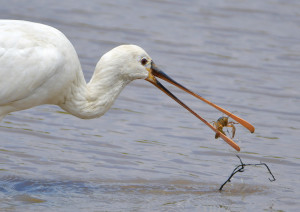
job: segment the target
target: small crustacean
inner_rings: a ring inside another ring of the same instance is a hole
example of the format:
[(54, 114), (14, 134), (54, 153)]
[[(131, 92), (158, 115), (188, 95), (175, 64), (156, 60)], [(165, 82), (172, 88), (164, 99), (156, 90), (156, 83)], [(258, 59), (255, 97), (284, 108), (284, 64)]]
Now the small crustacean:
[[(232, 138), (234, 138), (235, 133), (236, 129), (234, 125), (234, 124), (238, 124), (234, 122), (228, 122), (228, 118), (230, 117), (225, 117), (223, 116), (221, 117), (215, 122), (213, 122), (213, 124), (219, 132), (224, 133), (222, 134), (226, 135), (224, 131), (223, 132), (223, 127), (231, 127), (232, 129)], [(215, 138), (216, 139), (220, 137), (219, 133), (216, 133)]]

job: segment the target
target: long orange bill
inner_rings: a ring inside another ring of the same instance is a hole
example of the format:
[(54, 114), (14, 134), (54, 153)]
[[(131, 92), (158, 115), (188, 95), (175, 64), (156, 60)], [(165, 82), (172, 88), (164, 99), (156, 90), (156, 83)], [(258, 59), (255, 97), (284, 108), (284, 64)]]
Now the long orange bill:
[(145, 79), (153, 84), (185, 108), (204, 123), (209, 127), (231, 146), (238, 151), (240, 151), (240, 147), (233, 141), (225, 135), (221, 133), (213, 126), (208, 122), (196, 113), (191, 109), (175, 96), (160, 83), (155, 77), (155, 76), (160, 78), (174, 85), (192, 95), (212, 106), (233, 119), (238, 122), (246, 128), (252, 133), (254, 132), (255, 128), (249, 123), (243, 119), (231, 113), (224, 109), (196, 94), (178, 83), (172, 79), (157, 67), (154, 63), (155, 62), (151, 62), (151, 68), (147, 71), (149, 71), (149, 75), (147, 79)]

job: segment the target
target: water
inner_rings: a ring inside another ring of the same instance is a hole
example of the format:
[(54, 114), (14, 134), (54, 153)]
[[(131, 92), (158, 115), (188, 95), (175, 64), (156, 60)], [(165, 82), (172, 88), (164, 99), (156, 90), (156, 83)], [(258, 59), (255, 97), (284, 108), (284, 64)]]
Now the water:
[[(111, 110), (100, 119), (90, 120), (81, 120), (64, 113), (60, 108), (53, 106), (43, 106), (10, 114), (0, 124), (0, 208), (4, 211), (298, 211), (300, 207), (299, 159), (300, 101), (299, 87), (300, 71), (300, 3), (294, 0), (278, 1), (274, 0), (260, 1), (168, 1), (164, 0), (116, 1), (40, 1), (3, 1), (0, 11), (0, 18), (21, 19), (44, 23), (58, 28), (71, 40), (79, 55), (86, 79), (90, 79), (96, 64), (101, 55), (116, 46), (125, 43), (132, 43), (142, 46), (165, 72), (185, 86), (251, 122), (257, 129), (253, 135), (238, 125), (235, 141), (241, 146), (240, 156), (245, 163), (267, 162), (277, 180), (270, 183), (268, 171), (263, 167), (247, 167), (245, 172), (237, 174), (221, 193), (217, 189), (228, 177), (235, 166), (239, 164), (235, 151), (222, 140), (215, 140), (213, 132), (149, 83), (142, 80), (133, 82), (123, 91)], [(210, 122), (221, 116), (220, 112), (171, 86), (166, 86)]]

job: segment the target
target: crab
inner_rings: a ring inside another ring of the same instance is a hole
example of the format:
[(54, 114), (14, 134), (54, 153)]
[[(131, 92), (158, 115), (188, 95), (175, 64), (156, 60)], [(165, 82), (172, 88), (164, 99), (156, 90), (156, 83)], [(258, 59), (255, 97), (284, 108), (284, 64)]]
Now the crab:
[[(232, 129), (232, 137), (230, 138), (234, 138), (236, 130), (235, 126), (233, 125), (235, 124), (239, 124), (231, 121), (230, 122), (228, 121), (229, 117), (227, 117), (223, 116), (219, 118), (216, 122), (214, 120), (213, 124), (217, 130), (225, 135), (226, 135), (224, 131), (223, 130), (224, 127), (231, 127)], [(216, 139), (220, 137), (220, 134), (218, 133), (216, 133), (215, 138)]]

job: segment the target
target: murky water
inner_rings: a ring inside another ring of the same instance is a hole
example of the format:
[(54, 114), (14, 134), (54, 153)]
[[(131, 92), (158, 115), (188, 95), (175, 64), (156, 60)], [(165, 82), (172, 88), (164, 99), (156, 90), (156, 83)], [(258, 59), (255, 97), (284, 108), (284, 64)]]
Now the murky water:
[[(221, 140), (215, 140), (213, 132), (190, 114), (147, 82), (142, 80), (131, 83), (120, 96), (109, 112), (98, 120), (81, 120), (64, 113), (60, 108), (53, 106), (43, 106), (11, 114), (0, 123), (0, 209), (6, 211), (298, 211), (300, 207), (299, 199), (300, 151), (300, 93), (300, 4), (297, 0), (237, 1), (167, 1), (163, 0), (123, 1), (37, 1), (2, 1), (0, 9), (0, 18), (21, 19), (44, 23), (56, 27), (66, 34), (77, 49), (87, 81), (91, 77), (95, 65), (102, 54), (120, 44), (131, 43), (142, 46), (170, 76), (205, 97), (253, 123), (256, 128), (255, 134), (251, 134), (238, 125), (236, 139), (242, 150), (239, 154), (245, 163), (257, 163), (261, 161), (268, 164), (277, 180), (270, 183), (268, 171), (262, 167), (247, 167), (245, 172), (237, 174), (230, 184), (226, 185), (223, 192), (218, 191), (219, 186), (226, 180), (235, 166), (239, 164), (235, 151)], [(209, 121), (214, 121), (223, 114), (175, 88), (167, 87)]]

